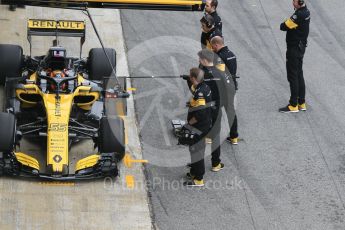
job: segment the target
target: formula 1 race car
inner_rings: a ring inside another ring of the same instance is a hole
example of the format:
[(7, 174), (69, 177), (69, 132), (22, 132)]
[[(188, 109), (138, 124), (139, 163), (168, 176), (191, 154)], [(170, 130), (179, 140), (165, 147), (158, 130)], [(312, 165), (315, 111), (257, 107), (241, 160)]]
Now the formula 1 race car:
[[(114, 49), (104, 48), (88, 8), (105, 8), (178, 11), (203, 11), (205, 6), (205, 0), (86, 0), (1, 0), (0, 5), (18, 4), (22, 5), (71, 9), (83, 11), (89, 18), (103, 48), (94, 48), (90, 50), (88, 58), (75, 58), (66, 56), (66, 50), (57, 43), (51, 47), (46, 56), (31, 57), (31, 36), (68, 36), (81, 38), (81, 48), (85, 38), (85, 25), (84, 21), (52, 20), (28, 20), (28, 38), (30, 45), (30, 56), (24, 56), (21, 46), (0, 44), (0, 85), (4, 85), (5, 97), (4, 109), (0, 114), (0, 174), (41, 178), (57, 180), (88, 179), (119, 175), (117, 165), (125, 155), (125, 144), (124, 123), (120, 112), (116, 112), (120, 106), (109, 106), (116, 108), (114, 113), (110, 117), (106, 110), (107, 99), (115, 101), (109, 104), (125, 104), (125, 100), (129, 95), (121, 85), (115, 73), (116, 59), (116, 53)], [(92, 139), (98, 151), (93, 155), (80, 159), (75, 166), (75, 170), (69, 169), (69, 151), (72, 144), (82, 139)], [(30, 140), (40, 139), (46, 146), (46, 159), (42, 162), (27, 154), (16, 150), (23, 138)], [(115, 82), (114, 87), (110, 82)]]
[[(4, 88), (5, 93), (4, 110), (0, 114), (0, 174), (35, 177), (59, 180), (76, 179), (88, 179), (109, 176), (116, 176), (118, 172), (117, 164), (125, 155), (124, 121), (118, 116), (107, 117), (105, 104), (106, 98), (111, 98), (116, 101), (128, 97), (127, 93), (116, 85), (111, 88), (107, 88), (116, 63), (115, 49), (92, 48), (87, 59), (67, 57), (66, 49), (60, 46), (52, 46), (46, 55), (36, 57), (24, 56), (22, 48), (16, 45), (8, 45), (0, 44), (0, 81)], [(85, 34), (85, 22), (79, 21), (28, 20), (28, 36), (30, 42), (33, 35), (42, 36), (69, 36), (80, 37), (82, 44)], [(69, 166), (69, 150), (72, 144), (83, 139), (92, 139), (99, 152), (78, 161), (72, 175)], [(29, 140), (38, 139), (46, 145), (46, 162), (40, 162), (32, 156), (15, 150), (23, 137)]]

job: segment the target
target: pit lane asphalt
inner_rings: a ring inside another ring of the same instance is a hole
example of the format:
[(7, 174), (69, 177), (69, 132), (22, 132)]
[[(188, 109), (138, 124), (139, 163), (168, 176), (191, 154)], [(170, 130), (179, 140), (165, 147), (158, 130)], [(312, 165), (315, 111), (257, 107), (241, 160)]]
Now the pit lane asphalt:
[[(209, 184), (205, 189), (183, 189), (181, 179), (188, 170), (183, 166), (189, 159), (187, 148), (176, 146), (176, 140), (171, 133), (170, 119), (178, 117), (183, 118), (188, 91), (182, 79), (133, 80), (133, 84), (137, 89), (135, 103), (144, 157), (151, 162), (145, 170), (150, 183), (149, 191), (155, 225), (160, 229), (264, 229), (313, 229), (345, 229), (345, 140), (344, 98), (345, 76), (345, 32), (343, 28), (345, 7), (343, 0), (319, 0), (307, 1), (312, 15), (309, 43), (304, 60), (304, 69), (307, 91), (308, 112), (295, 114), (279, 114), (277, 110), (288, 103), (289, 87), (286, 79), (285, 62), (285, 33), (279, 31), (279, 24), (294, 12), (290, 0), (276, 1), (240, 0), (224, 1), (219, 2), (219, 13), (223, 20), (223, 30), (226, 42), (238, 57), (239, 68), (238, 115), (241, 141), (235, 148), (226, 143), (222, 144), (222, 158), (227, 168), (218, 173), (210, 172), (210, 157), (207, 153), (205, 181)], [(186, 74), (189, 68), (198, 64), (196, 54), (199, 49), (200, 24), (201, 13), (130, 11), (121, 10), (121, 14), (131, 75), (173, 75)]]
[[(121, 177), (116, 179), (108, 178), (104, 180), (96, 180), (84, 182), (70, 182), (62, 183), (20, 179), (12, 177), (0, 177), (0, 230), (25, 229), (45, 230), (50, 229), (80, 229), (84, 230), (93, 229), (109, 230), (114, 229), (151, 229), (151, 222), (143, 174), (141, 165), (136, 164), (129, 169), (120, 164)], [(88, 19), (80, 11), (33, 7), (19, 8), (14, 12), (8, 11), (7, 6), (0, 6), (0, 44), (17, 44), (22, 46), (25, 54), (29, 54), (26, 25), (28, 18), (60, 20), (65, 19), (86, 21), (86, 39), (83, 49), (82, 57), (87, 57), (90, 48), (101, 47)], [(117, 49), (117, 59), (125, 59), (124, 46), (119, 12), (118, 10), (90, 9), (96, 25), (106, 47)], [(124, 117), (127, 130), (128, 144), (125, 150), (135, 158), (141, 158), (140, 151), (140, 145), (136, 131), (133, 102), (128, 100), (128, 116)], [(96, 152), (93, 145), (92, 141), (84, 141), (72, 146), (69, 155), (71, 171), (75, 168), (76, 161)], [(33, 55), (44, 55), (52, 43), (53, 37), (33, 37)], [(45, 152), (42, 147), (23, 139), (19, 150), (36, 157), (46, 158)], [(79, 38), (60, 38), (60, 44), (66, 48), (68, 56), (79, 57)], [(123, 62), (117, 66), (117, 73), (121, 75), (127, 75), (127, 62)], [(138, 186), (134, 189), (128, 188), (125, 180), (126, 176), (133, 176), (133, 183)], [(3, 87), (0, 87), (0, 105), (3, 101)], [(108, 112), (116, 105), (109, 103)], [(40, 160), (41, 166), (46, 161)]]

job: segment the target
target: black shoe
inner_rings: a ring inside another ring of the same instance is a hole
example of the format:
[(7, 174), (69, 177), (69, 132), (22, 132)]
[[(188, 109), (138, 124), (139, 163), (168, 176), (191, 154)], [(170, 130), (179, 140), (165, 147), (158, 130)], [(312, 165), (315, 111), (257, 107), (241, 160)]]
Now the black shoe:
[(288, 105), (285, 107), (279, 109), (279, 112), (286, 113), (295, 113), (299, 112), (299, 110), (298, 106), (293, 106), (289, 104), (290, 105)]
[(199, 180), (193, 179), (193, 180), (186, 182), (183, 183), (184, 186), (191, 187), (202, 187), (204, 186), (204, 182), (203, 180)]
[(191, 162), (190, 164), (189, 162), (186, 166), (186, 167), (191, 168), (192, 166)]

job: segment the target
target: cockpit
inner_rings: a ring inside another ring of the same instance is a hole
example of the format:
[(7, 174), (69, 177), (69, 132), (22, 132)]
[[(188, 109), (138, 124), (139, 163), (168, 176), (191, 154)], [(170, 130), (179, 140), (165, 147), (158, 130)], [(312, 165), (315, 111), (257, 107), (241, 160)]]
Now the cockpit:
[(66, 57), (66, 49), (59, 46), (55, 46), (50, 48), (46, 56), (44, 56), (41, 62), (40, 66), (40, 70), (38, 71), (39, 85), (42, 91), (48, 93), (56, 93), (57, 90), (60, 93), (69, 93), (73, 91), (76, 85), (76, 78), (77, 80), (76, 74), (74, 70), (69, 68), (68, 64), (68, 60)]

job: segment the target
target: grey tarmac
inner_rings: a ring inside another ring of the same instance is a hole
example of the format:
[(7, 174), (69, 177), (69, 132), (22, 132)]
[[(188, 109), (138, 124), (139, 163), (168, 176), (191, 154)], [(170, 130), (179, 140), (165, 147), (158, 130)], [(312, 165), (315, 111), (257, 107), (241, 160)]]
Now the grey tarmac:
[[(148, 204), (145, 179), (141, 165), (136, 164), (130, 169), (120, 165), (120, 177), (116, 179), (109, 178), (102, 180), (79, 182), (54, 183), (5, 177), (0, 178), (0, 230), (25, 229), (45, 230), (66, 229), (78, 229), (87, 230), (91, 229), (114, 230), (151, 229), (151, 221)], [(99, 48), (100, 44), (86, 16), (80, 11), (33, 7), (19, 8), (14, 12), (8, 10), (6, 6), (0, 6), (0, 43), (22, 45), (25, 54), (29, 54), (29, 49), (26, 34), (26, 26), (28, 18), (41, 19), (54, 19), (86, 20), (86, 39), (82, 56), (87, 58), (90, 48)], [(117, 66), (117, 74), (122, 75), (128, 75), (128, 69), (124, 47), (119, 10), (111, 10), (91, 9), (90, 11), (100, 34), (106, 47), (115, 48), (117, 52), (117, 58), (123, 64)], [(141, 153), (136, 126), (132, 97), (128, 103), (128, 116), (124, 117), (128, 140), (127, 150), (133, 158), (141, 158)], [(70, 167), (74, 168), (77, 160), (88, 155), (95, 153), (92, 141), (88, 141), (79, 143), (70, 150)], [(52, 37), (33, 37), (33, 55), (45, 55), (52, 42)], [(61, 43), (67, 50), (68, 56), (79, 56), (79, 40), (75, 38), (61, 38)], [(30, 154), (39, 152), (43, 159), (46, 153), (37, 145), (26, 141), (21, 144), (20, 150)], [(133, 176), (136, 187), (132, 188), (127, 186), (126, 176)], [(2, 104), (3, 96), (0, 101)]]
[[(182, 186), (183, 178), (187, 170), (184, 166), (189, 160), (188, 148), (179, 146), (171, 131), (170, 120), (176, 118), (184, 118), (186, 114), (185, 103), (190, 95), (182, 79), (132, 80), (136, 88), (135, 103), (144, 157), (151, 162), (146, 168), (146, 175), (150, 184), (149, 190), (153, 220), (157, 229), (191, 229), (276, 230), (317, 229), (338, 230), (345, 229), (345, 129), (344, 108), (345, 36), (345, 3), (341, 0), (319, 0), (307, 1), (312, 15), (309, 43), (304, 60), (304, 68), (307, 90), (308, 112), (295, 114), (279, 114), (277, 109), (288, 104), (289, 90), (285, 67), (285, 34), (279, 30), (279, 24), (294, 13), (291, 0), (235, 0), (229, 1), (221, 0), (218, 11), (223, 21), (223, 30), (226, 43), (238, 58), (239, 89), (237, 97), (237, 108), (241, 141), (238, 146), (232, 146), (227, 143), (222, 144), (222, 158), (227, 168), (218, 173), (210, 172), (210, 153), (207, 151), (205, 182), (209, 185), (202, 189), (187, 189)], [(200, 49), (199, 42), (201, 13), (175, 12), (157, 12), (127, 11), (121, 10), (121, 16), (127, 50), (130, 74), (134, 76), (147, 75), (176, 75), (188, 73), (189, 68), (198, 65), (196, 52)]]

